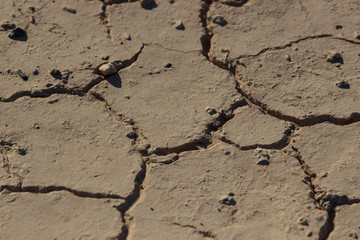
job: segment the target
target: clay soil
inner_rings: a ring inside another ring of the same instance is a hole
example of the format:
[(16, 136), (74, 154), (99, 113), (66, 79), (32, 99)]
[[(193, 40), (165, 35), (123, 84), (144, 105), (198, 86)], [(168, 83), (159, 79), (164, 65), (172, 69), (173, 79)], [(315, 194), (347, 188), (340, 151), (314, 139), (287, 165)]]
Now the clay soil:
[(253, 239), (310, 239), (314, 240), (359, 239), (360, 233), (360, 0), (167, 0), (143, 1), (129, 0), (0, 0), (0, 223), (0, 239), (117, 239), (124, 240), (211, 239), (224, 240)]

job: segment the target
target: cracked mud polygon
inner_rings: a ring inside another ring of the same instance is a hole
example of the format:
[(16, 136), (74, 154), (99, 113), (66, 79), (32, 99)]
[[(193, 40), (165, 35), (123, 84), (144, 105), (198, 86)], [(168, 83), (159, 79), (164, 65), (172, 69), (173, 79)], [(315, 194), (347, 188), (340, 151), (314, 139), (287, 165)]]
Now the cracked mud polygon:
[(78, 0), (24, 0), (16, 1), (0, 0), (0, 161), (0, 239), (219, 239), (358, 239), (360, 235), (360, 33), (360, 1), (310, 0), (190, 0)]

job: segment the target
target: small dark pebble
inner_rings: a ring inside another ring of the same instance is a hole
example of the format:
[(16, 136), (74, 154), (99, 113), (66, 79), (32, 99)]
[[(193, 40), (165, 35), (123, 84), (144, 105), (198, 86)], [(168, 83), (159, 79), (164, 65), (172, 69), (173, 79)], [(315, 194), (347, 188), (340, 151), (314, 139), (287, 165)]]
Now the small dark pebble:
[(179, 20), (175, 22), (175, 28), (178, 30), (185, 30), (185, 27), (183, 23)]
[(4, 30), (8, 30), (16, 28), (16, 25), (7, 21), (6, 21), (2, 23), (1, 26)]
[(299, 224), (305, 226), (309, 226), (308, 220), (305, 218), (303, 217), (299, 219)]
[(49, 83), (45, 85), (47, 86), (45, 87), (50, 87), (54, 85), (50, 83)]
[(232, 197), (228, 197), (229, 196), (225, 197), (224, 196), (221, 200), (220, 198), (220, 203), (224, 204), (225, 205), (232, 206), (236, 205), (236, 200)]
[(337, 82), (336, 85), (338, 87), (342, 89), (350, 89), (350, 84), (348, 82), (344, 81), (339, 81), (341, 82)]
[(40, 72), (36, 69), (33, 71), (33, 75), (38, 75), (39, 73)]
[(53, 77), (59, 79), (57, 78), (61, 78), (61, 72), (60, 71), (56, 69), (52, 69), (50, 72), (50, 75), (53, 76)]
[(33, 12), (35, 12), (35, 7), (29, 7), (29, 11), (30, 10)]
[(20, 70), (18, 70), (16, 71), (21, 78), (25, 81), (29, 80), (28, 79), (28, 76), (27, 76)]
[(334, 27), (338, 30), (342, 29), (344, 27), (341, 25), (337, 25)]
[(48, 104), (53, 104), (58, 102), (59, 100), (60, 99), (56, 99), (54, 100), (50, 100), (49, 99)]
[(137, 132), (130, 132), (126, 134), (127, 137), (131, 139), (135, 139), (139, 136), (135, 133)]
[(221, 16), (215, 16), (213, 20), (213, 23), (217, 24), (221, 26), (223, 26), (227, 25), (227, 21)]
[(334, 63), (338, 63), (343, 64), (343, 59), (340, 53), (339, 53), (335, 51), (331, 51), (328, 53), (327, 60), (329, 62)]
[(22, 37), (26, 35), (26, 32), (22, 29), (17, 27), (17, 28), (14, 29), (8, 36), (9, 38), (14, 39)]
[(22, 155), (26, 155), (27, 151), (26, 149), (22, 148), (18, 148), (17, 150), (18, 154)]
[(165, 68), (171, 68), (172, 66), (172, 64), (171, 63), (167, 63), (165, 66)]
[(62, 9), (65, 11), (70, 12), (68, 13), (76, 14), (76, 10), (72, 8), (64, 6)]
[(270, 158), (270, 157), (268, 153), (266, 152), (268, 151), (263, 150), (259, 150), (258, 153), (257, 158), (256, 162), (257, 160), (257, 165), (261, 165), (265, 166), (269, 165), (270, 161), (269, 162)]

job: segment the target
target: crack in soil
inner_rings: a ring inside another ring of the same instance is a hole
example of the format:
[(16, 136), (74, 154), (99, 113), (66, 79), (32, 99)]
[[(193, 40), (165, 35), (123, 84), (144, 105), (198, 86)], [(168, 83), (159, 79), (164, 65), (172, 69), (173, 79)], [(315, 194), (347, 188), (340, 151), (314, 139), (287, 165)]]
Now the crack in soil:
[(309, 167), (304, 160), (299, 150), (295, 147), (291, 146), (292, 149), (295, 154), (295, 157), (298, 161), (306, 176), (303, 181), (306, 184), (310, 187), (311, 193), (309, 196), (311, 197), (318, 208), (327, 212), (327, 218), (323, 226), (320, 228), (319, 233), (319, 240), (324, 240), (328, 239), (329, 235), (333, 231), (334, 227), (335, 210), (333, 209), (334, 208), (326, 210), (323, 206), (322, 207), (321, 200), (324, 196), (325, 195), (321, 194), (319, 196), (318, 187), (315, 183), (316, 179), (316, 174), (311, 171)]
[(164, 156), (175, 153), (177, 154), (188, 151), (194, 151), (202, 149), (206, 149), (212, 145), (212, 133), (217, 131), (227, 122), (231, 120), (235, 116), (233, 112), (236, 109), (247, 105), (246, 101), (243, 98), (235, 102), (227, 109), (220, 112), (220, 114), (209, 123), (206, 126), (204, 133), (204, 135), (199, 138), (178, 146), (172, 147), (158, 147), (153, 149), (149, 154), (149, 156), (153, 154), (160, 156)]
[(246, 4), (249, 0), (236, 0), (232, 1), (222, 2), (220, 3), (223, 4), (233, 7), (241, 7)]
[(31, 193), (44, 194), (59, 191), (66, 191), (76, 196), (86, 198), (95, 198), (99, 199), (103, 198), (120, 199), (127, 199), (124, 197), (116, 194), (104, 193), (95, 193), (84, 191), (72, 189), (64, 186), (28, 186), (24, 187), (20, 185), (19, 186), (7, 185), (4, 185), (0, 186), (0, 191), (4, 190), (5, 189), (11, 192), (26, 192)]
[(291, 137), (294, 135), (295, 125), (291, 124), (290, 125), (286, 130), (285, 130), (281, 139), (277, 141), (270, 144), (257, 144), (241, 146), (231, 140), (226, 138), (225, 136), (221, 136), (220, 139), (223, 142), (234, 146), (240, 150), (245, 151), (249, 150), (253, 150), (259, 148), (267, 149), (272, 150), (281, 150), (285, 148), (289, 145), (291, 141)]
[(215, 235), (210, 231), (203, 231), (196, 229), (198, 228), (192, 225), (183, 225), (179, 223), (176, 223), (172, 222), (173, 225), (183, 228), (189, 228), (193, 229), (195, 233), (199, 234), (203, 237), (217, 239)]
[(134, 184), (134, 188), (131, 194), (126, 197), (125, 202), (117, 207), (118, 211), (120, 211), (123, 224), (122, 231), (119, 235), (118, 238), (120, 240), (126, 240), (129, 234), (130, 223), (128, 222), (132, 220), (133, 219), (127, 219), (126, 213), (136, 202), (139, 198), (140, 197), (143, 190), (143, 183), (146, 177), (147, 169), (146, 165), (147, 159), (143, 159), (143, 161), (141, 165), (141, 169), (138, 173), (135, 179)]
[[(301, 119), (288, 115), (281, 113), (280, 111), (269, 108), (267, 105), (247, 94), (242, 90), (238, 83), (237, 89), (248, 102), (256, 106), (260, 109), (267, 114), (279, 119), (295, 123), (301, 127), (306, 126), (313, 126), (322, 123), (326, 122), (331, 123), (335, 125), (348, 125), (353, 123), (360, 122), (360, 112), (354, 112), (348, 115), (348, 117), (343, 118), (339, 118), (329, 114), (313, 115), (307, 116), (307, 118)], [(237, 79), (237, 82), (241, 82), (241, 80)]]
[[(5, 99), (0, 99), (0, 102), (13, 102), (20, 98), (24, 97), (39, 98), (43, 98), (48, 97), (54, 94), (61, 94), (76, 95), (82, 97), (86, 95), (91, 89), (103, 81), (107, 79), (107, 78), (103, 76), (99, 76), (87, 83), (83, 88), (79, 89), (78, 87), (69, 88), (62, 85), (58, 85), (50, 88), (42, 89), (37, 89), (32, 91), (28, 90), (22, 91), (17, 92)], [(122, 62), (122, 67), (118, 71), (126, 68), (131, 66), (135, 62), (136, 62), (139, 56), (145, 47), (147, 45), (143, 44), (138, 52), (133, 56), (129, 59), (116, 61), (113, 62)], [(97, 73), (96, 67), (93, 73)]]

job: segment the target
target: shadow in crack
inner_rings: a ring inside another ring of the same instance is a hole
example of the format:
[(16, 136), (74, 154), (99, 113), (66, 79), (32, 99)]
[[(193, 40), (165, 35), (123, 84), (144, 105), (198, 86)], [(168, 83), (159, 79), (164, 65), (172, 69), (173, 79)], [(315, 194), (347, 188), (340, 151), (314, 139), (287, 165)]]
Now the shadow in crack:
[(146, 10), (151, 10), (158, 7), (158, 6), (155, 1), (148, 1), (150, 2), (145, 5), (142, 7)]
[(113, 86), (117, 88), (121, 88), (122, 86), (122, 82), (119, 74), (117, 72), (116, 74), (109, 76), (106, 80)]

